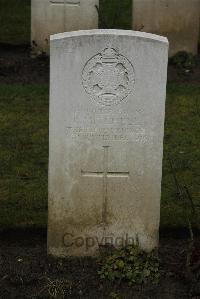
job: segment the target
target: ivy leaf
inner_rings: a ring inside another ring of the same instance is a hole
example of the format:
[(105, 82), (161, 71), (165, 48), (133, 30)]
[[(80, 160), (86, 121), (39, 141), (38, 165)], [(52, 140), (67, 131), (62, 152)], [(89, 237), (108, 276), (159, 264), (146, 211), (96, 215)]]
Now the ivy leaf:
[(123, 267), (124, 269), (124, 264), (123, 260), (118, 260), (116, 264), (118, 268), (122, 269)]
[(149, 269), (145, 269), (144, 272), (144, 277), (146, 277), (150, 276), (151, 272)]

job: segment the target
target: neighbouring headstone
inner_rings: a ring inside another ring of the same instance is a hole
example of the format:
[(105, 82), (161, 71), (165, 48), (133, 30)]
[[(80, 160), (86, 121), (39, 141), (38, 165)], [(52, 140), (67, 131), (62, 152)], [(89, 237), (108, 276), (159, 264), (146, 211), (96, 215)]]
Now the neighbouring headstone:
[(119, 30), (93, 30), (59, 34), (51, 36), (51, 69), (50, 92), (50, 147), (49, 170), (49, 209), (48, 232), (48, 253), (57, 256), (89, 256), (97, 254), (101, 246), (111, 246), (118, 247), (139, 242), (140, 247), (148, 251), (152, 249), (158, 245), (163, 144), (168, 48), (168, 40), (163, 37), (139, 32)]
[(98, 13), (97, 9), (99, 4), (99, 0), (31, 0), (31, 41), (32, 49), (34, 54), (49, 53), (49, 38), (51, 34), (53, 34), (68, 31), (72, 31), (84, 29), (94, 29), (98, 28)]
[(195, 55), (197, 54), (199, 34), (199, 28), (200, 24), (199, 20), (200, 16), (200, 0), (133, 0), (133, 29), (136, 30), (158, 34), (166, 36), (168, 38), (170, 46), (169, 51), (169, 56), (173, 56), (175, 54), (180, 51), (184, 51), (189, 52)]

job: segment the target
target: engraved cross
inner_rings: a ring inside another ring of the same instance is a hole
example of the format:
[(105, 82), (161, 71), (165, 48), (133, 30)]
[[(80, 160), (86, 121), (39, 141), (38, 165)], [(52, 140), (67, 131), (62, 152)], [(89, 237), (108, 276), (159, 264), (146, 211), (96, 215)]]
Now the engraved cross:
[(95, 172), (91, 171), (87, 171), (81, 170), (81, 172), (82, 176), (87, 177), (96, 177), (103, 178), (103, 200), (102, 219), (103, 223), (107, 224), (107, 216), (108, 196), (108, 178), (128, 178), (129, 176), (129, 171), (124, 172), (122, 171), (117, 172), (108, 170), (108, 156), (109, 146), (103, 146), (104, 152), (103, 167), (103, 171), (97, 171)]

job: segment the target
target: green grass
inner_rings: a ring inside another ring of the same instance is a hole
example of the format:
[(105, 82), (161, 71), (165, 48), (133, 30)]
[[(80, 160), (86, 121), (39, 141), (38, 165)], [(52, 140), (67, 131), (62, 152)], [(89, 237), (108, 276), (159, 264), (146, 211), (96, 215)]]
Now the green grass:
[(23, 226), (42, 225), (46, 224), (47, 214), (47, 172), (48, 150), (48, 86), (33, 86), (5, 85), (0, 87), (0, 225), (5, 227), (14, 226)]
[[(47, 222), (47, 175), (48, 153), (48, 86), (29, 85), (25, 86), (17, 85), (0, 85), (0, 227), (33, 226), (45, 226)], [(162, 190), (161, 223), (161, 227), (175, 227), (187, 225), (185, 214), (186, 209), (182, 208), (177, 196), (176, 186), (174, 182), (169, 163), (167, 158), (169, 154), (173, 158), (178, 178), (181, 184), (185, 183), (188, 187), (195, 203), (200, 207), (199, 190), (199, 177), (198, 177), (200, 153), (198, 142), (200, 123), (199, 107), (200, 95), (200, 87), (180, 84), (168, 86), (166, 110), (166, 117), (164, 151), (163, 175)], [(200, 208), (198, 208), (199, 220), (200, 224)]]
[(0, 43), (6, 43), (15, 45), (26, 44), (30, 44), (30, 16), (31, 12), (30, 7), (30, 0), (0, 0)]
[(200, 190), (199, 186), (200, 179), (200, 175), (199, 171), (200, 167), (200, 148), (199, 144), (200, 130), (200, 87), (196, 85), (176, 84), (168, 86), (166, 109), (165, 138), (164, 143), (163, 179), (162, 186), (161, 226), (187, 226), (186, 214), (190, 205), (186, 204), (178, 199), (176, 184), (175, 184), (168, 158), (170, 156), (173, 161), (175, 171), (179, 182), (181, 186), (186, 185), (190, 192), (194, 203), (198, 206), (197, 209), (198, 219), (193, 219), (196, 223), (200, 224)]
[(131, 29), (132, 11), (132, 0), (100, 0), (99, 21), (99, 27), (102, 28), (113, 29), (111, 28), (122, 29)]

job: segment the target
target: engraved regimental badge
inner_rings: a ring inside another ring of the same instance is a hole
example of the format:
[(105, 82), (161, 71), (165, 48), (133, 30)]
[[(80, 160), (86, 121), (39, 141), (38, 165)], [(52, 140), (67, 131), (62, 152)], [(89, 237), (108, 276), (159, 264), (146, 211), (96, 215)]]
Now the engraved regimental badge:
[(104, 106), (109, 106), (117, 104), (124, 100), (131, 92), (133, 92), (135, 80), (135, 74), (134, 69), (131, 63), (127, 58), (120, 54), (113, 48), (106, 48), (100, 53), (92, 57), (86, 64), (83, 70), (82, 75), (82, 83), (86, 92), (98, 103)]

